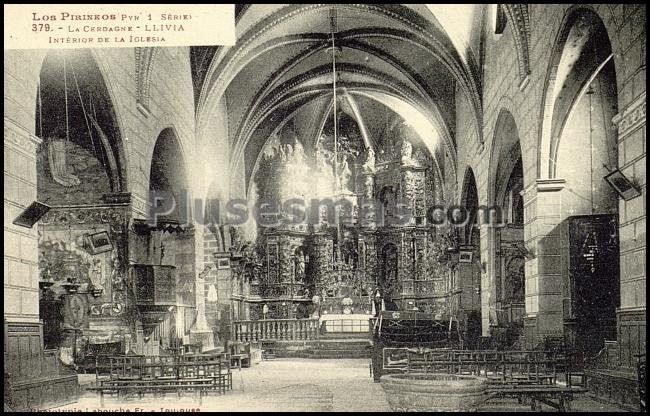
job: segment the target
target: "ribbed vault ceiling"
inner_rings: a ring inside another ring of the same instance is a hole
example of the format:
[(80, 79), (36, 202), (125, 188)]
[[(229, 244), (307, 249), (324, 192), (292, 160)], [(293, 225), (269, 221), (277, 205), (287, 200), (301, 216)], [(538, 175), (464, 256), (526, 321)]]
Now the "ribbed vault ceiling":
[(330, 9), (337, 8), (337, 81), (340, 107), (348, 104), (356, 119), (361, 118), (369, 140), (375, 140), (385, 122), (386, 112), (398, 106), (407, 117), (410, 110), (435, 129), (436, 140), (455, 158), (456, 102), (465, 99), (476, 114), (469, 122), (480, 123), (480, 79), (479, 74), (480, 42), (486, 5), (301, 4), (253, 4), (237, 6), (237, 45), (213, 50), (198, 48), (193, 51), (195, 80), (197, 87), (197, 123), (208, 117), (220, 101), (225, 100), (228, 111), (228, 129), (233, 149), (230, 160), (234, 164), (244, 163), (249, 178), (265, 142), (290, 120), (299, 135), (307, 146), (313, 140), (323, 117), (329, 114), (332, 103), (332, 57), (330, 29)]

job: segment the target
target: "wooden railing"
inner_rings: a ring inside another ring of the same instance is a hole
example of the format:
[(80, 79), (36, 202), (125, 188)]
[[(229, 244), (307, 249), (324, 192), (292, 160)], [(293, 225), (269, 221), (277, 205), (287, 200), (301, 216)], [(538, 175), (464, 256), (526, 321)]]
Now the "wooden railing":
[(328, 319), (328, 315), (324, 315), (321, 320), (323, 320), (322, 329), (324, 333), (357, 333), (368, 334), (370, 330), (370, 318), (339, 318), (339, 317)]
[(232, 333), (235, 341), (245, 342), (267, 340), (315, 340), (319, 339), (319, 319), (275, 319), (273, 320), (260, 320), (254, 321), (250, 320), (244, 321), (234, 321)]

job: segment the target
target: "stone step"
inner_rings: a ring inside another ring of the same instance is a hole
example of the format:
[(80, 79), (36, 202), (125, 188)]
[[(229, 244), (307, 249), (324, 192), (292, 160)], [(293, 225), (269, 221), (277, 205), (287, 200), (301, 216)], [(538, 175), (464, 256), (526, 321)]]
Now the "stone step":
[(336, 354), (313, 354), (302, 352), (289, 355), (279, 355), (278, 358), (293, 358), (316, 359), (369, 359), (372, 357), (368, 354), (358, 353)]
[(354, 343), (349, 342), (345, 343), (346, 342), (321, 343), (313, 349), (326, 350), (364, 350), (370, 347), (369, 341), (359, 341)]
[(369, 339), (369, 332), (355, 332), (353, 333), (325, 333), (320, 335), (320, 340), (329, 339)]
[(276, 355), (279, 358), (320, 358), (335, 359), (358, 358), (371, 358), (371, 352), (363, 350), (309, 350), (291, 351), (278, 351)]

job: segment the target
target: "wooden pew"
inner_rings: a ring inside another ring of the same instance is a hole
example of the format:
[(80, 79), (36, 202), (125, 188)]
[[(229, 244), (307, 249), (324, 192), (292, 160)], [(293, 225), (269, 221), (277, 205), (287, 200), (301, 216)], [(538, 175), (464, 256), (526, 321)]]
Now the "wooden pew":
[(156, 397), (167, 392), (175, 392), (180, 400), (182, 391), (191, 391), (198, 395), (200, 405), (203, 398), (209, 391), (215, 391), (215, 385), (214, 379), (208, 378), (197, 378), (195, 379), (165, 380), (104, 380), (100, 382), (100, 386), (94, 387), (89, 387), (88, 390), (98, 392), (100, 396), (100, 406), (104, 408), (105, 402), (104, 398), (105, 394), (115, 394), (124, 396), (128, 393), (137, 393), (140, 399), (147, 393), (152, 393)]

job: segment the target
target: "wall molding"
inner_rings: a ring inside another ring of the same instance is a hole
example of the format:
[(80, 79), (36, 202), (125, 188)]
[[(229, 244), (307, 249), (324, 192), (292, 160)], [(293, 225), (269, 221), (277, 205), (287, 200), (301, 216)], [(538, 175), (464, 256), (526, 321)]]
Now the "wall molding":
[(139, 111), (147, 118), (150, 113), (149, 107), (150, 101), (150, 94), (151, 76), (155, 55), (158, 48), (152, 47), (137, 47), (133, 49), (135, 53), (136, 81), (136, 105)]
[(502, 4), (503, 9), (507, 16), (507, 20), (512, 30), (517, 56), (520, 81), (519, 89), (523, 91), (528, 84), (530, 71), (529, 45), (530, 23), (528, 4)]
[(5, 146), (11, 147), (28, 155), (33, 159), (35, 159), (35, 153), (37, 148), (42, 142), (42, 140), (26, 129), (8, 117), (4, 117), (4, 142)]
[(626, 109), (620, 112), (611, 121), (618, 127), (618, 139), (620, 141), (646, 122), (646, 93), (645, 91), (629, 104)]

